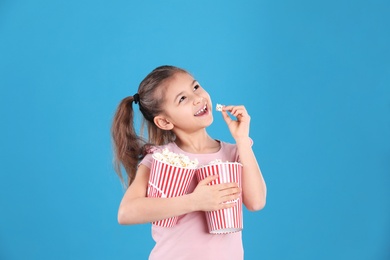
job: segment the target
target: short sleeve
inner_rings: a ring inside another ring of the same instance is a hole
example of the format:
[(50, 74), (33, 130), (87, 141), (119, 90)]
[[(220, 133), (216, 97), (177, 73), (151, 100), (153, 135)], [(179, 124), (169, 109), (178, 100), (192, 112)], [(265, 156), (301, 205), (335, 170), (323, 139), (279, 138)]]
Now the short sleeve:
[(151, 153), (148, 154), (143, 158), (139, 164), (139, 165), (142, 164), (149, 168), (150, 170), (153, 158)]

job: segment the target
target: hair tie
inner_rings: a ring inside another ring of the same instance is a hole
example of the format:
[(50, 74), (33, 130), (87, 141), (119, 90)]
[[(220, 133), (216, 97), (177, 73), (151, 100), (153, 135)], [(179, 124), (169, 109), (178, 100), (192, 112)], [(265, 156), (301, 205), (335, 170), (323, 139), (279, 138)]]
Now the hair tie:
[(133, 95), (133, 101), (136, 103), (134, 104), (138, 104), (140, 100), (139, 94), (137, 93)]

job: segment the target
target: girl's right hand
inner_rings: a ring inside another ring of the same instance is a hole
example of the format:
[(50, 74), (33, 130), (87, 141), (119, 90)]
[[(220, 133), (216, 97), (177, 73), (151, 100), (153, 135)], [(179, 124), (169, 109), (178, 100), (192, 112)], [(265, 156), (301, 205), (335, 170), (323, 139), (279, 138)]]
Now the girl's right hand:
[(209, 183), (217, 179), (219, 175), (214, 175), (206, 178), (199, 182), (197, 186), (194, 191), (190, 194), (192, 202), (195, 208), (195, 211), (213, 211), (232, 207), (238, 202), (228, 202), (234, 200), (239, 198), (242, 190), (238, 187), (237, 183), (225, 183), (221, 184), (209, 185)]

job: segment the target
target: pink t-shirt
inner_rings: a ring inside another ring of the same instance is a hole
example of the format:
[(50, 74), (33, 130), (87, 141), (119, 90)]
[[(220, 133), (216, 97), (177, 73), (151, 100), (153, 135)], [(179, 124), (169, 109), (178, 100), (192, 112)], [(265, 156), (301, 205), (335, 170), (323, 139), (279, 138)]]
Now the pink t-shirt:
[[(228, 234), (209, 234), (204, 212), (193, 212), (180, 216), (175, 226), (169, 228), (152, 225), (152, 237), (156, 243), (149, 256), (149, 260), (202, 260), (213, 259), (236, 260), (243, 259), (244, 254), (243, 249), (241, 232), (237, 232)], [(206, 164), (211, 161), (219, 159), (223, 161), (237, 162), (239, 160), (236, 145), (223, 142), (220, 142), (221, 147), (218, 152), (210, 154), (194, 154), (188, 153), (182, 150), (173, 142), (158, 148), (167, 148), (172, 152), (186, 155), (191, 159), (197, 159), (200, 165)], [(147, 154), (141, 163), (150, 168), (152, 161), (152, 154)], [(189, 193), (193, 191), (197, 184), (196, 176), (192, 181), (189, 188)]]

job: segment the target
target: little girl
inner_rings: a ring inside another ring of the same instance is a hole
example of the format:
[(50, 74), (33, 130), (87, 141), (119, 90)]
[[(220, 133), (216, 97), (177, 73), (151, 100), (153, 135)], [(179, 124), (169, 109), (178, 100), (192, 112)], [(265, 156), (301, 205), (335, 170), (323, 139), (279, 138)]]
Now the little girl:
[[(266, 199), (266, 186), (252, 148), (252, 141), (249, 136), (250, 117), (244, 106), (227, 105), (223, 107), (222, 115), (235, 141), (235, 145), (211, 138), (205, 129), (213, 122), (213, 106), (209, 95), (187, 71), (173, 66), (162, 66), (153, 70), (141, 83), (136, 94), (123, 99), (119, 105), (113, 120), (112, 133), (115, 151), (115, 162), (116, 170), (122, 181), (128, 186), (118, 210), (118, 223), (125, 225), (152, 222), (180, 215), (177, 225), (168, 228), (152, 225), (152, 236), (156, 243), (150, 254), (150, 260), (174, 259), (243, 259), (244, 255), (241, 232), (225, 234), (212, 234), (208, 232), (204, 211), (212, 211), (232, 207), (235, 203), (223, 203), (242, 197), (242, 202), (248, 210), (257, 211), (264, 207)], [(147, 191), (153, 149), (165, 149), (178, 154), (183, 154), (204, 164), (214, 160), (237, 162), (242, 163), (242, 185), (240, 189), (236, 183), (228, 183), (213, 185), (207, 185), (218, 177), (216, 175), (208, 177), (198, 183), (194, 177), (186, 195), (170, 198), (148, 198)], [(133, 104), (138, 106), (146, 122), (148, 133), (148, 143), (135, 133), (133, 120)], [(123, 176), (119, 169), (123, 166), (128, 177)]]

